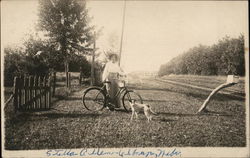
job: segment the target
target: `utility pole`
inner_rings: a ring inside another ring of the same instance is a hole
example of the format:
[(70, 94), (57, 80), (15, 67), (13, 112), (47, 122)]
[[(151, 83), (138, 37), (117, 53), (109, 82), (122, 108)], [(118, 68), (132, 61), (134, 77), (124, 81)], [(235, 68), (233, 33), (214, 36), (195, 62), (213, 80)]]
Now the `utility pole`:
[(119, 60), (119, 65), (120, 67), (121, 59), (122, 46), (123, 40), (124, 27), (125, 23), (125, 15), (126, 11), (125, 13), (126, 9), (126, 0), (124, 0), (123, 16), (122, 26), (122, 30), (120, 44)]
[(91, 71), (91, 85), (94, 85), (95, 83), (95, 71), (94, 73), (95, 69), (95, 58), (96, 44), (96, 33), (94, 33), (94, 38), (93, 49), (92, 56)]

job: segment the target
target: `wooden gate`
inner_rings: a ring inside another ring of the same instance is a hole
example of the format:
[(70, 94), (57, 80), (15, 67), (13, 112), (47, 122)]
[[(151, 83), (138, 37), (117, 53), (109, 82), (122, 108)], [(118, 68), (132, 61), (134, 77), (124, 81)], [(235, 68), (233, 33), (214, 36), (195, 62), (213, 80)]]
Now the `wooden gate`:
[(51, 106), (51, 78), (49, 77), (44, 77), (32, 76), (24, 77), (15, 77), (14, 80), (14, 106), (16, 111), (29, 111), (40, 110), (49, 109)]

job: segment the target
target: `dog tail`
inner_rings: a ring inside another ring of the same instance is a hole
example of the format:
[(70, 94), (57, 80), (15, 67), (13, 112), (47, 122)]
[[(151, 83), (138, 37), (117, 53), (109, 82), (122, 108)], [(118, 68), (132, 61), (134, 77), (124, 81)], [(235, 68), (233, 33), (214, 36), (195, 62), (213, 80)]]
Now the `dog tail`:
[(152, 110), (150, 106), (150, 110), (153, 114), (157, 115), (157, 113), (153, 111)]

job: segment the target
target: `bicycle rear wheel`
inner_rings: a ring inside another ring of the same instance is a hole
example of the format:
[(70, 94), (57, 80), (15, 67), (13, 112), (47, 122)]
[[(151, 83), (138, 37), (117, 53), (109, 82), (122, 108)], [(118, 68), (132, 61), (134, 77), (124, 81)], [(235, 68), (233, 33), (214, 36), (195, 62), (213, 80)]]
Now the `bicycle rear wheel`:
[(85, 91), (82, 98), (83, 104), (87, 110), (94, 111), (98, 111), (103, 109), (106, 101), (106, 98), (104, 94), (100, 88), (96, 87), (91, 87), (93, 88), (90, 88), (86, 90)]
[(130, 91), (126, 91), (123, 96), (122, 101), (124, 109), (128, 112), (131, 111), (131, 107), (130, 106), (129, 101), (134, 100), (136, 101), (134, 102), (141, 103), (142, 105), (143, 101), (142, 98), (139, 93), (135, 92), (136, 91), (128, 90)]

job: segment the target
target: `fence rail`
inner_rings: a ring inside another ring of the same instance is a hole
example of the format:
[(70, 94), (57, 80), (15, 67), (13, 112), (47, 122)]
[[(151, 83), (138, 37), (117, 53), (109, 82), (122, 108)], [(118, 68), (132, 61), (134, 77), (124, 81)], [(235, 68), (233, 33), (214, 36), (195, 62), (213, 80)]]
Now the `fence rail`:
[(24, 76), (20, 77), (15, 77), (14, 80), (14, 106), (16, 111), (24, 111), (48, 109), (51, 107), (51, 99), (52, 95), (51, 90), (52, 89), (51, 82), (51, 77), (45, 77), (31, 76), (25, 77), (27, 76)]

